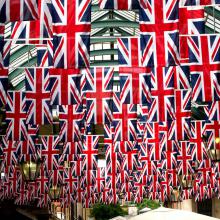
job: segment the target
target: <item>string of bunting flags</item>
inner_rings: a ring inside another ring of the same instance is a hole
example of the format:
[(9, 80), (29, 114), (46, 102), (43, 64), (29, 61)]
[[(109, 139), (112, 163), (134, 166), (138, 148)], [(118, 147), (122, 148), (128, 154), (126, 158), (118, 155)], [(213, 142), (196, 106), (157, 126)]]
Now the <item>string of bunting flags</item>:
[[(1, 120), (6, 124), (5, 132), (1, 125), (0, 158), (1, 179), (0, 184), (0, 199), (14, 199), (16, 205), (35, 203), (40, 207), (48, 206), (52, 200), (50, 195), (55, 186), (61, 190), (58, 199), (64, 207), (79, 201), (85, 207), (89, 207), (98, 202), (109, 204), (118, 203), (122, 196), (124, 200), (139, 203), (145, 198), (162, 201), (170, 201), (170, 196), (177, 188), (180, 192), (180, 201), (191, 198), (199, 201), (216, 197), (220, 198), (220, 131), (220, 34), (205, 34), (205, 6), (220, 6), (220, 0), (99, 0), (100, 10), (135, 10), (139, 15), (140, 36), (126, 37), (118, 37), (117, 42), (120, 91), (116, 92), (113, 88), (114, 82), (115, 66), (90, 67), (91, 8), (92, 0), (1, 0), (0, 5), (0, 106), (5, 115)], [(24, 66), (24, 88), (15, 90), (11, 84), (10, 65), (11, 48), (13, 44), (20, 45), (34, 45), (38, 54), (34, 66)], [(31, 163), (40, 161), (39, 175), (31, 176), (31, 181), (26, 181), (19, 165), (29, 161), (29, 168)], [(202, 118), (196, 118), (191, 110), (197, 105), (202, 113)], [(11, 21), (10, 37), (4, 34), (5, 25)], [(52, 128), (48, 135), (41, 133), (42, 127)], [(106, 165), (100, 167), (98, 161), (104, 156)], [(96, 126), (103, 127), (102, 135), (95, 131)], [(104, 155), (100, 155), (100, 149), (104, 145)]]

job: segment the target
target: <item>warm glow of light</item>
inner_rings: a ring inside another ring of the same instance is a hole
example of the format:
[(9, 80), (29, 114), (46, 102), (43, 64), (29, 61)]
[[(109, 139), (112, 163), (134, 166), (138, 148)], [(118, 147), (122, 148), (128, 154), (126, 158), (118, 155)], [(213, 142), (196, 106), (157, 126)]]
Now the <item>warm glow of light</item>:
[(217, 137), (215, 140), (216, 144), (219, 144), (220, 142), (220, 137)]

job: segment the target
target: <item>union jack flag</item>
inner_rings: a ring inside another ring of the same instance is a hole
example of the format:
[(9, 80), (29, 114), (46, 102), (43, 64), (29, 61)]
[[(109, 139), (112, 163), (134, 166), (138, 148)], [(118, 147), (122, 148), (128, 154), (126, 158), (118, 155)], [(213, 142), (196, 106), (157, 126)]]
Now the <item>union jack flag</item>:
[(123, 153), (123, 169), (126, 170), (136, 171), (140, 168), (140, 164), (138, 156), (138, 150), (136, 149), (132, 149), (134, 150), (128, 151)]
[(199, 168), (197, 170), (198, 173), (196, 174), (199, 176), (200, 180), (200, 184), (203, 184), (208, 186), (209, 187), (214, 188), (216, 183), (214, 182), (216, 181), (215, 177), (215, 173), (213, 168), (212, 167), (208, 167), (208, 168), (203, 165), (207, 162), (203, 161), (200, 164)]
[(38, 185), (38, 191), (37, 189), (38, 196), (40, 196), (48, 192), (49, 190), (49, 184), (48, 171), (43, 168), (45, 167), (41, 166), (40, 170), (40, 174), (39, 177), (37, 177), (36, 181)]
[(124, 194), (125, 192), (125, 201), (133, 201), (134, 197), (133, 188), (133, 183), (134, 182), (130, 181), (128, 182), (127, 182), (122, 185), (122, 190), (121, 190)]
[(0, 4), (0, 21), (1, 23), (5, 23), (11, 21), (20, 21), (31, 20), (35, 20), (39, 18), (38, 11), (38, 1), (36, 0), (2, 0)]
[(8, 70), (6, 69), (0, 69), (0, 107), (2, 107), (6, 105), (7, 96), (8, 84)]
[(63, 152), (64, 161), (75, 161), (79, 159), (81, 152), (82, 154), (83, 149), (83, 145), (81, 141), (77, 142), (66, 142), (64, 143)]
[(189, 53), (189, 59), (191, 64), (190, 67), (191, 75), (192, 91), (193, 89), (192, 96), (192, 101), (215, 101), (220, 100), (220, 79), (219, 75), (220, 55), (220, 36), (216, 35), (205, 35), (203, 36), (194, 36), (188, 37)]
[(141, 164), (142, 169), (144, 174), (149, 175), (155, 175), (157, 172), (157, 161), (152, 161), (150, 158), (151, 153), (146, 143), (143, 143), (139, 145), (140, 147), (139, 156), (139, 160)]
[(159, 182), (159, 176), (158, 174), (156, 175), (149, 175), (148, 177), (147, 184), (149, 193), (150, 192), (159, 192), (161, 190), (161, 186)]
[(190, 71), (189, 66), (174, 66), (176, 67), (172, 67), (174, 72), (174, 88), (178, 90), (187, 90), (191, 89), (190, 75)]
[(38, 0), (38, 7), (39, 19), (32, 21), (21, 21), (13, 22), (11, 26), (11, 29), (10, 38), (13, 39), (13, 43), (20, 44), (29, 44), (47, 44), (47, 42), (51, 37), (52, 39), (52, 5), (51, 0)]
[(118, 47), (119, 65), (124, 67), (119, 67), (120, 85), (120, 98), (123, 103), (130, 104), (135, 104), (146, 103), (150, 101), (150, 74), (151, 70), (147, 68), (142, 66), (142, 59), (140, 47), (140, 43), (139, 38), (131, 37), (133, 38), (122, 38), (118, 39)]
[(118, 50), (118, 54), (119, 66), (132, 67), (143, 67), (142, 61), (142, 57), (140, 48), (140, 41), (138, 37), (131, 37), (129, 38), (120, 38), (117, 40)]
[(57, 68), (66, 68), (64, 69), (83, 67), (89, 67), (89, 50), (90, 42), (91, 20), (91, 0), (66, 0), (62, 1), (53, 1), (53, 28), (54, 36), (53, 34), (54, 54), (54, 67)]
[(98, 165), (98, 146), (99, 136), (87, 135), (83, 143), (83, 150), (81, 155), (83, 158), (84, 159), (83, 164), (83, 170), (96, 170)]
[(85, 75), (86, 81), (84, 85), (83, 90), (85, 91), (87, 111), (86, 114), (86, 121), (89, 125), (89, 123), (98, 124), (108, 124), (112, 122), (112, 110), (113, 88), (113, 82), (114, 70), (113, 68), (101, 67), (94, 67), (96, 68), (87, 69), (82, 73)]
[(180, 43), (180, 62), (181, 64), (185, 64), (189, 63), (189, 54), (187, 40), (187, 35), (205, 34), (205, 20), (204, 7), (192, 7), (194, 8), (188, 7), (179, 7), (179, 27), (180, 39), (179, 37)]
[(152, 71), (151, 80), (151, 97), (152, 101), (149, 105), (149, 112), (148, 121), (162, 122), (165, 121), (174, 120), (175, 118), (174, 105), (174, 97), (175, 99), (174, 92), (174, 72), (172, 67), (157, 67)]
[(51, 104), (56, 105), (67, 105), (80, 104), (82, 100), (81, 99), (81, 87), (80, 83), (81, 77), (80, 70), (78, 69), (51, 69), (50, 68), (49, 73), (51, 84)]
[(105, 168), (103, 167), (98, 167), (96, 179), (96, 184), (97, 192), (99, 193), (104, 192), (105, 186)]
[(113, 111), (113, 122), (112, 124), (114, 128), (115, 133), (114, 134), (114, 141), (136, 141), (137, 139), (138, 134), (137, 127), (137, 105), (131, 104), (125, 104), (121, 103), (117, 95), (118, 94), (114, 94)]
[(15, 141), (7, 140), (6, 137), (3, 136), (1, 139), (1, 145), (3, 152), (3, 157), (5, 165), (5, 166), (16, 165), (18, 161), (17, 148), (17, 141)]
[(178, 13), (179, 7), (179, 1), (177, 0), (168, 1), (158, 0), (150, 1), (141, 1), (142, 7), (140, 10), (140, 31), (141, 45), (143, 58), (143, 62), (144, 66), (150, 67), (155, 66), (172, 66), (179, 65), (179, 22), (179, 17)]
[(37, 144), (36, 143), (37, 137), (37, 133), (39, 129), (39, 126), (35, 126), (28, 124), (27, 127), (27, 140), (21, 141), (17, 141), (17, 152), (19, 160), (21, 160), (21, 161), (28, 158), (30, 160), (32, 156), (34, 158), (32, 159), (37, 159), (37, 155), (39, 155), (39, 152), (40, 150)]
[(143, 67), (121, 67), (119, 68), (120, 86), (120, 99), (122, 103), (131, 104), (143, 104), (150, 103), (151, 99), (150, 98), (150, 86), (151, 70), (147, 68)]
[[(96, 182), (97, 173), (97, 169), (95, 170), (87, 170), (83, 171), (83, 175), (85, 176), (85, 183), (86, 189), (89, 185), (90, 187), (90, 189), (88, 188), (87, 194), (88, 193), (93, 191), (93, 192), (97, 191), (95, 190)], [(92, 189), (92, 191), (90, 191), (91, 187)]]
[(106, 173), (108, 174), (112, 173), (117, 174), (115, 173), (120, 173), (120, 172), (122, 169), (121, 165), (123, 161), (123, 157), (121, 152), (115, 152), (114, 147), (114, 145), (112, 144), (106, 144), (106, 149), (105, 153), (106, 159)]
[(191, 136), (190, 124), (191, 118), (191, 90), (175, 90), (175, 115), (176, 119), (172, 121), (168, 121), (169, 133), (168, 139), (173, 140), (186, 140), (190, 138)]
[(18, 140), (22, 141), (27, 139), (27, 127), (26, 122), (27, 124), (26, 117), (27, 117), (26, 110), (26, 103), (25, 94), (24, 92), (14, 91), (8, 91), (7, 94), (6, 116), (7, 129), (6, 132), (6, 139), (11, 140)]
[(99, 0), (99, 3), (100, 9), (108, 9), (125, 10), (129, 10), (138, 9), (140, 8), (140, 4), (138, 0)]
[(27, 116), (27, 123), (32, 124), (40, 124), (38, 125), (47, 124), (52, 124), (52, 111), (50, 103), (50, 80), (47, 68), (27, 68), (29, 69), (25, 69), (26, 73), (25, 83), (26, 89), (26, 104)]
[(110, 204), (113, 203), (111, 204), (115, 204), (119, 201), (118, 192), (117, 194), (118, 190), (116, 183), (116, 178), (117, 180), (115, 173), (113, 174), (108, 174), (106, 178), (106, 185), (109, 189), (108, 197), (107, 200), (109, 201), (106, 201)]
[(188, 141), (181, 141), (179, 145), (177, 159), (178, 166), (177, 171), (178, 171), (178, 175), (185, 175), (194, 172), (192, 166), (193, 158), (191, 153), (190, 142)]
[(172, 187), (170, 177), (168, 171), (164, 171), (164, 169), (161, 173), (159, 180), (161, 185), (161, 187), (164, 191), (165, 194), (169, 196), (171, 195)]
[(71, 161), (71, 168), (73, 169), (74, 175), (75, 176), (80, 177), (78, 176), (82, 176), (83, 170), (83, 166), (85, 163), (85, 156), (81, 155), (77, 156), (75, 156), (74, 160)]
[(204, 128), (205, 124), (205, 122), (203, 121), (191, 121), (191, 128), (192, 136), (190, 140), (191, 150), (191, 154), (193, 158), (193, 160), (197, 160), (202, 161), (200, 160), (208, 159), (207, 149), (207, 146), (205, 146), (203, 137), (205, 134)]
[(163, 170), (172, 170), (177, 168), (177, 159), (178, 147), (178, 143), (176, 141), (168, 140), (167, 141), (167, 150), (163, 152), (163, 156), (165, 159), (160, 161), (159, 164), (160, 162), (160, 168)]
[(154, 122), (150, 123), (146, 123), (147, 142), (147, 147), (148, 153), (150, 160), (154, 160), (158, 161), (162, 159), (163, 155), (163, 152), (166, 151), (167, 145), (166, 146), (167, 138), (167, 133), (168, 129), (167, 127), (167, 123), (161, 122)]
[(63, 106), (59, 106), (59, 116), (60, 128), (60, 132), (59, 134), (61, 139), (66, 142), (78, 141), (82, 139), (81, 134), (81, 127), (84, 126), (83, 121), (84, 117), (84, 113), (81, 105), (61, 105)]
[(53, 186), (56, 185), (62, 185), (64, 180), (63, 177), (64, 179), (64, 170), (62, 166), (59, 166), (58, 169), (54, 170), (49, 170), (48, 172), (48, 176), (49, 178), (48, 179), (49, 185)]
[(37, 154), (37, 149), (33, 148), (31, 147), (33, 146), (30, 146), (28, 141), (18, 141), (17, 144), (17, 153), (19, 161), (19, 162), (27, 160), (31, 160), (31, 158), (36, 159), (37, 155), (36, 152)]
[(16, 167), (15, 169), (15, 166), (8, 166), (7, 169), (8, 170), (4, 173), (6, 173), (6, 177), (10, 185), (8, 190), (10, 190), (9, 195), (12, 195), (10, 196), (14, 197), (17, 191), (17, 183), (18, 179), (17, 179), (19, 171)]
[(45, 166), (47, 170), (56, 170), (58, 169), (60, 165), (59, 160), (60, 162), (61, 152), (61, 146), (59, 145), (60, 139), (60, 137), (59, 136), (51, 135), (49, 136), (41, 136), (42, 146), (41, 155), (42, 157), (45, 161)]
[[(147, 122), (148, 116), (148, 105), (146, 104), (142, 104), (144, 105), (137, 105), (138, 119), (138, 121), (140, 124), (141, 125), (145, 124), (146, 120)], [(140, 129), (142, 130), (145, 128)]]

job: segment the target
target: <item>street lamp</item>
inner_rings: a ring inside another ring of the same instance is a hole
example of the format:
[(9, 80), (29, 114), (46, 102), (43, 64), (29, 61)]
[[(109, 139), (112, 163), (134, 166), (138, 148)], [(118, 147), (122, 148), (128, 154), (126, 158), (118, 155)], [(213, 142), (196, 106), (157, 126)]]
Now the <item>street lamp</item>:
[(49, 194), (50, 198), (52, 201), (56, 201), (60, 199), (62, 189), (62, 185), (60, 184), (55, 184), (57, 185), (52, 185), (49, 190)]
[(28, 182), (34, 182), (39, 175), (40, 168), (41, 164), (41, 162), (39, 159), (35, 161), (31, 160), (21, 162), (19, 166), (20, 166), (21, 171), (23, 175), (24, 180)]

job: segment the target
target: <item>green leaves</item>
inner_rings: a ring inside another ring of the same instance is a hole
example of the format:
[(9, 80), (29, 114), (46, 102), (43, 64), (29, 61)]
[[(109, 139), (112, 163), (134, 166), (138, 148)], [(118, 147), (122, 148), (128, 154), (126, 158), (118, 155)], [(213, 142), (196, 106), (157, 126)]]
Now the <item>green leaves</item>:
[(94, 216), (96, 220), (107, 220), (114, 217), (119, 216), (123, 216), (127, 214), (121, 207), (119, 204), (114, 205), (114, 204), (107, 205), (105, 204), (98, 203), (93, 206), (93, 208), (91, 212), (91, 215), (93, 218)]
[(152, 209), (156, 209), (156, 208), (160, 207), (160, 206), (159, 202), (154, 201), (146, 199), (144, 199), (142, 203), (138, 203), (137, 206), (138, 210), (140, 210), (147, 207)]

